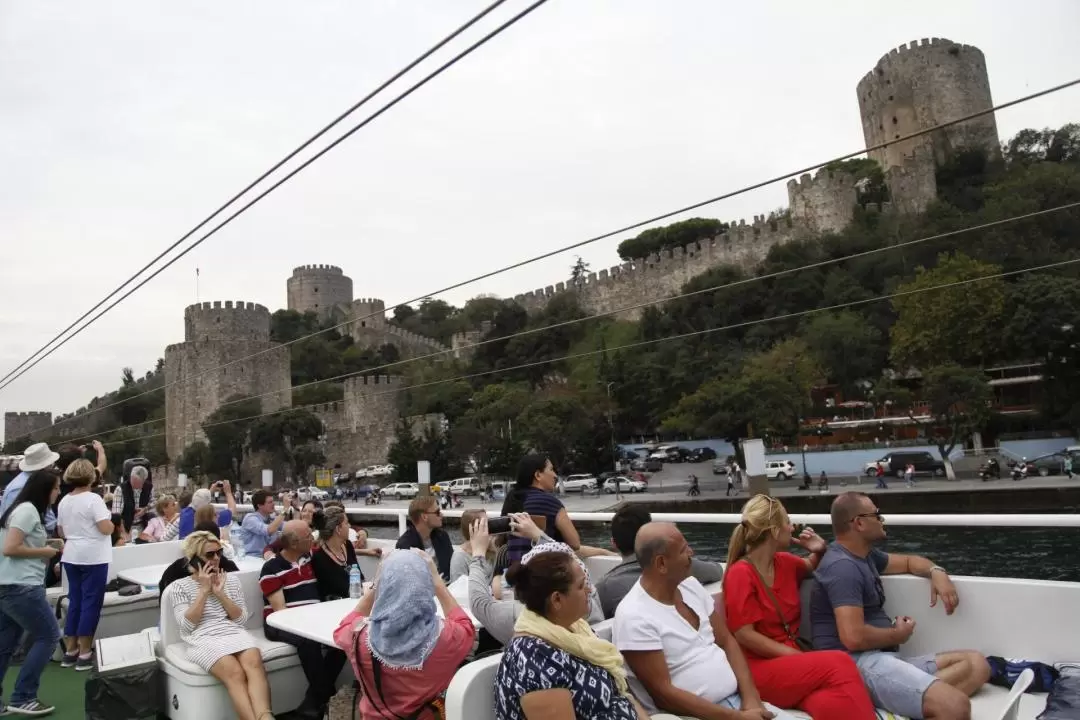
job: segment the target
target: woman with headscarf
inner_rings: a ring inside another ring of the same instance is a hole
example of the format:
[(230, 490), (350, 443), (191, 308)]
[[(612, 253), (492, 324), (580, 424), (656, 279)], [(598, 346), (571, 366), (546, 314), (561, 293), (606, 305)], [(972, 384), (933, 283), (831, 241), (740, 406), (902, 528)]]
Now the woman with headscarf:
[[(342, 621), (334, 634), (335, 644), (346, 652), (363, 691), (359, 704), (360, 716), (365, 720), (396, 720), (400, 718), (435, 720), (443, 716), (442, 697), (457, 670), (474, 646), (476, 630), (468, 614), (460, 608), (447, 588), (430, 556), (419, 550), (398, 550), (382, 561), (374, 586)], [(443, 618), (436, 611), (436, 600), (441, 607)]]
[(516, 598), (526, 606), (515, 623), (515, 634), (506, 647), (494, 681), (495, 717), (499, 720), (537, 720), (541, 718), (573, 717), (579, 720), (648, 720), (649, 716), (629, 692), (623, 657), (613, 644), (598, 637), (585, 619), (589, 611), (590, 584), (582, 564), (570, 547), (562, 543), (545, 543), (534, 548), (522, 558), (514, 587)]

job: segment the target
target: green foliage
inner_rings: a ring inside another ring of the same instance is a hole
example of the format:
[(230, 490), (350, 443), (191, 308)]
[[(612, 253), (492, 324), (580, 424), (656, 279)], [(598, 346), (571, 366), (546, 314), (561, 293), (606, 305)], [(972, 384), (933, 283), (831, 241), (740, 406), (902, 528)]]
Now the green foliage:
[(308, 446), (323, 434), (323, 422), (316, 416), (305, 409), (291, 409), (286, 411), (267, 416), (256, 421), (249, 429), (249, 446), (251, 451), (269, 451), (290, 469), (296, 482), (303, 482), (309, 467), (325, 463), (325, 457), (320, 449)]
[(394, 471), (390, 478), (390, 482), (418, 482), (417, 461), (426, 459), (430, 464), (430, 474), (432, 482), (438, 482), (462, 476), (464, 472), (454, 453), (448, 438), (438, 428), (428, 425), (418, 434), (403, 421), (398, 424), (395, 440), (388, 454), (388, 462), (394, 465)]
[(857, 382), (875, 377), (885, 358), (881, 333), (862, 316), (850, 309), (814, 315), (804, 325), (801, 335), (809, 350), (817, 359), (830, 381), (848, 390), (855, 389)]
[(208, 416), (202, 426), (209, 445), (209, 459), (202, 465), (204, 472), (213, 473), (237, 483), (240, 481), (244, 461), (249, 449), (249, 430), (258, 420), (254, 419), (263, 412), (259, 399), (230, 396), (224, 404)]
[(618, 247), (618, 254), (624, 260), (643, 258), (665, 249), (684, 246), (692, 242), (708, 239), (721, 234), (728, 228), (728, 224), (715, 219), (701, 218), (691, 218), (665, 226), (646, 230), (635, 237), (623, 241)]
[[(898, 316), (891, 333), (893, 362), (900, 368), (915, 367), (923, 368), (951, 363), (980, 366), (996, 354), (1000, 340), (998, 329), (1005, 302), (1006, 287), (1003, 279), (999, 278), (896, 297), (891, 301)], [(993, 275), (1000, 272), (1000, 268), (974, 259), (960, 253), (940, 256), (937, 266), (931, 269), (919, 268), (914, 279), (898, 287), (897, 292), (917, 291)]]

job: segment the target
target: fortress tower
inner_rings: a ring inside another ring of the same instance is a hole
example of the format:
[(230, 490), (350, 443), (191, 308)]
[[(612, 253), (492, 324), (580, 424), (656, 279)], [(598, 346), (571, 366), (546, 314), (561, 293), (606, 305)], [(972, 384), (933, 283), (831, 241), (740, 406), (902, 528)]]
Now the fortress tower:
[(37, 431), (52, 426), (52, 412), (40, 411), (31, 411), (29, 412), (6, 412), (4, 416), (4, 436), (5, 442), (32, 436)]
[[(174, 463), (192, 441), (205, 439), (201, 425), (224, 401), (235, 395), (248, 396), (277, 391), (260, 399), (263, 412), (269, 412), (291, 405), (290, 355), (287, 348), (270, 341), (270, 313), (264, 306), (249, 302), (215, 301), (188, 306), (185, 310), (185, 342), (167, 346), (165, 353), (166, 410), (166, 450)], [(211, 369), (256, 353), (260, 355), (221, 369)]]
[(857, 200), (855, 175), (842, 171), (823, 168), (814, 176), (803, 174), (798, 181), (793, 179), (788, 182), (789, 207), (793, 223), (805, 234), (813, 235), (840, 232), (852, 221)]
[(353, 300), (353, 280), (344, 274), (340, 267), (329, 265), (306, 265), (293, 269), (291, 277), (287, 281), (287, 308), (302, 313), (310, 311), (316, 313), (322, 321), (331, 319), (336, 312), (344, 312)]
[[(891, 51), (858, 83), (857, 90), (865, 141), (868, 146), (888, 141), (989, 108), (993, 105), (984, 55), (978, 48), (939, 38), (917, 40)], [(984, 148), (991, 158), (1000, 153), (995, 117), (991, 114), (919, 138), (872, 152), (869, 157), (878, 161), (885, 170), (902, 164), (922, 146), (932, 147), (935, 160), (940, 165), (958, 148)]]
[(388, 344), (397, 347), (401, 357), (405, 358), (422, 356), (446, 350), (446, 346), (435, 340), (405, 329), (387, 321), (385, 313), (385, 301), (375, 298), (362, 298), (351, 302), (350, 317), (353, 321), (350, 326), (350, 334), (357, 346), (364, 348), (377, 349)]
[(352, 469), (376, 463), (384, 463), (394, 440), (403, 400), (402, 377), (375, 375), (346, 378), (344, 385), (344, 401), (316, 409), (326, 427), (326, 452), (335, 462)]

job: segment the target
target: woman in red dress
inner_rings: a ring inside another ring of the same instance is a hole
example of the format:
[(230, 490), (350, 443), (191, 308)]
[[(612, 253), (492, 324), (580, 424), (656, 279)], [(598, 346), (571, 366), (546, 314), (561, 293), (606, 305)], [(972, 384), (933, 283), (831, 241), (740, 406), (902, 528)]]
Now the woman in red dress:
[[(801, 649), (798, 638), (801, 609), (799, 584), (812, 574), (826, 549), (825, 541), (808, 527), (793, 539), (793, 527), (781, 502), (766, 495), (756, 495), (743, 506), (741, 523), (734, 529), (729, 545), (728, 562), (723, 582), (723, 598), (727, 622), (741, 646), (762, 699), (780, 707), (801, 709), (817, 720), (874, 720), (876, 713), (860, 674), (852, 658), (842, 651), (814, 651)], [(806, 559), (780, 550), (796, 545), (811, 553)]]

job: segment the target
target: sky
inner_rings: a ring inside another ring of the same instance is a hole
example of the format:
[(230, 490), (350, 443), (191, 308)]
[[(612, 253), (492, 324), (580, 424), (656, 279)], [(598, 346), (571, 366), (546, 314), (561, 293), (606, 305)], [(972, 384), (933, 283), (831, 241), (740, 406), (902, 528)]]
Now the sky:
[[(996, 104), (1075, 78), (1080, 72), (1080, 4), (1073, 0), (910, 0), (904, 3), (679, 0), (552, 0), (345, 142), (155, 279), (0, 394), (0, 410), (70, 411), (117, 387), (125, 365), (142, 375), (183, 335), (183, 308), (200, 300), (247, 300), (282, 309), (291, 268), (306, 264), (337, 264), (353, 279), (355, 297), (380, 297), (388, 307), (538, 254), (752, 183), (864, 147), (854, 86), (889, 49), (919, 38), (942, 37), (977, 46), (985, 53)], [(0, 303), (1, 377), (286, 153), (488, 3), (469, 0), (232, 0), (94, 0), (0, 0), (0, 249), (4, 299)], [(440, 297), (459, 306), (478, 293), (507, 297), (565, 280), (578, 254), (596, 271), (619, 263), (615, 247), (627, 234), (481, 281)], [(1021, 129), (1080, 121), (1080, 87), (998, 113), (997, 124), (1003, 140)], [(780, 183), (691, 213), (731, 221), (786, 206), (786, 188)], [(465, 37), (474, 40), (527, 4), (511, 0)], [(408, 75), (414, 82), (452, 54), (449, 49)]]

